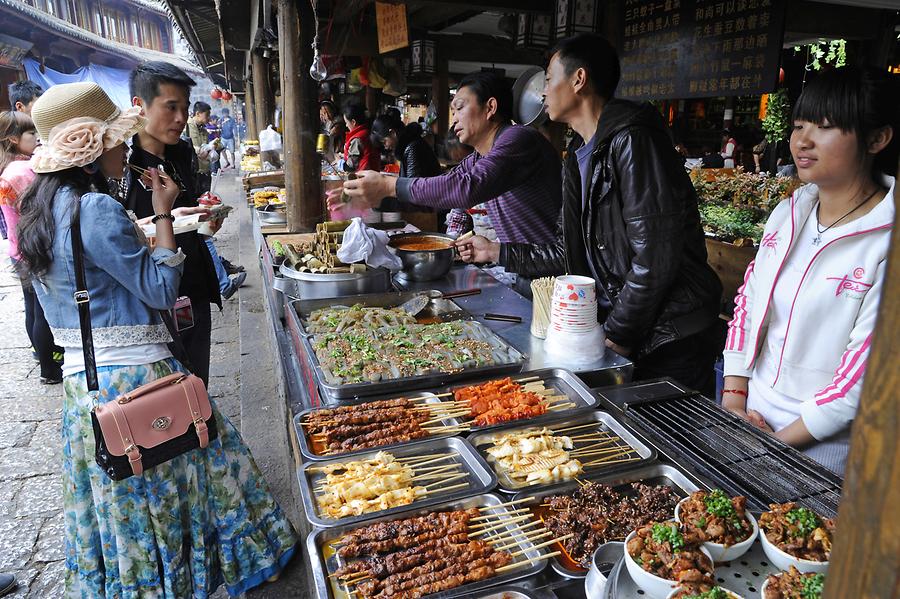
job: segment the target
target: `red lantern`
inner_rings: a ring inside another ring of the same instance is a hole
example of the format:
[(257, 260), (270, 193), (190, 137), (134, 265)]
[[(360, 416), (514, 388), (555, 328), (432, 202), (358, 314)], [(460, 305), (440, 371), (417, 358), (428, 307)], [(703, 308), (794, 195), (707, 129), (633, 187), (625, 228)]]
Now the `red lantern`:
[(232, 93), (230, 93), (230, 92), (226, 90), (222, 92), (222, 95), (221, 99), (226, 102), (231, 101), (233, 97)]
[(223, 91), (218, 88), (214, 88), (210, 94), (212, 99), (217, 100), (221, 99), (222, 97)]

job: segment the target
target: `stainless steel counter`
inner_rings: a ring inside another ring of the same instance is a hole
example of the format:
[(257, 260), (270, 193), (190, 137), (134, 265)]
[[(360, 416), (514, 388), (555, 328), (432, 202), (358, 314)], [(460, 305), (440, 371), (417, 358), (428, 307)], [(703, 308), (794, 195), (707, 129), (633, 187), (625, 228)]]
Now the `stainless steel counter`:
[[(395, 286), (414, 291), (434, 289), (447, 292), (477, 288), (481, 290), (481, 294), (454, 299), (459, 305), (526, 355), (528, 360), (523, 370), (559, 367), (566, 368), (574, 372), (590, 386), (611, 385), (630, 382), (633, 371), (633, 363), (608, 349), (600, 360), (572, 365), (544, 353), (544, 341), (531, 335), (532, 302), (479, 268), (471, 265), (453, 267), (447, 276), (439, 280), (426, 282), (411, 282), (395, 277)], [(521, 324), (483, 319), (485, 312), (522, 317)]]

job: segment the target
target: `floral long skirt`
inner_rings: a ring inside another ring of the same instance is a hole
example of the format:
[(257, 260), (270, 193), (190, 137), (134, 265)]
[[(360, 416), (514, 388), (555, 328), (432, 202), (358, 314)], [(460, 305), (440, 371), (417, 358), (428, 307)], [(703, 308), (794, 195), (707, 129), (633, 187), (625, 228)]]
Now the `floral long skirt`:
[[(63, 471), (67, 597), (119, 599), (148, 598), (205, 598), (223, 583), (233, 597), (279, 573), (292, 556), (297, 539), (288, 520), (270, 494), (259, 471), (235, 427), (212, 405), (219, 436), (205, 449), (193, 450), (126, 480), (113, 481), (97, 466), (90, 412), (92, 406), (83, 372), (64, 378), (65, 397), (62, 416), (64, 467)], [(122, 393), (182, 369), (178, 361), (167, 359), (147, 366), (99, 367), (100, 403), (110, 401)]]

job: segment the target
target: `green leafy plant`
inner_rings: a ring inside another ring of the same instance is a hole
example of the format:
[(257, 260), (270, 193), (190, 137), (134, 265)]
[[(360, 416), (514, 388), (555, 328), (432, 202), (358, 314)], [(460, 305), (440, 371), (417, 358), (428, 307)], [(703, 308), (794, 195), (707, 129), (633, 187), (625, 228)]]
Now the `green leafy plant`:
[(791, 116), (792, 110), (788, 99), (787, 90), (783, 88), (769, 94), (766, 110), (766, 115), (762, 122), (761, 126), (764, 133), (766, 141), (772, 144), (787, 138), (791, 124)]
[(807, 51), (807, 70), (821, 70), (824, 66), (829, 65), (836, 67), (841, 67), (845, 65), (847, 60), (846, 49), (846, 40), (841, 39), (829, 40), (831, 41), (823, 40), (810, 44), (800, 45), (793, 47), (795, 53)]

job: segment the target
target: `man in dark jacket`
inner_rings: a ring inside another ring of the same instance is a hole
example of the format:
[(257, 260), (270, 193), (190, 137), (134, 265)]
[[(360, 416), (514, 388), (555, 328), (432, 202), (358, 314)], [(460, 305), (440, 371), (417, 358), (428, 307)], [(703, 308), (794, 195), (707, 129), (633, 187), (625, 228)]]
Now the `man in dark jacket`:
[[(130, 91), (135, 105), (141, 106), (148, 121), (145, 129), (134, 137), (129, 163), (138, 168), (160, 167), (181, 186), (182, 192), (176, 200), (173, 214), (187, 214), (199, 211), (197, 200), (200, 194), (195, 186), (196, 156), (190, 142), (179, 138), (187, 120), (190, 89), (195, 83), (189, 76), (175, 66), (162, 62), (147, 62), (137, 67), (130, 75)], [(176, 235), (176, 242), (185, 255), (184, 270), (178, 294), (190, 298), (195, 325), (181, 332), (182, 340), (195, 374), (208, 384), (211, 336), (211, 321), (210, 304), (215, 303), (221, 308), (219, 285), (210, 253), (202, 237), (195, 231)], [(151, 192), (132, 168), (126, 172), (124, 205), (141, 219), (152, 215)]]
[(563, 203), (558, 238), (554, 244), (490, 244), (476, 237), (461, 246), (461, 255), (471, 261), (497, 261), (509, 270), (531, 277), (568, 273), (590, 276), (596, 280), (608, 346), (635, 361), (635, 379), (670, 376), (711, 396), (715, 392), (713, 366), (721, 330), (717, 317), (722, 287), (715, 272), (709, 267), (694, 189), (657, 110), (650, 105), (612, 98), (621, 73), (615, 49), (602, 37), (587, 33), (560, 41), (549, 63), (545, 92), (548, 114), (554, 121), (568, 123), (577, 134), (570, 148), (563, 176)]

